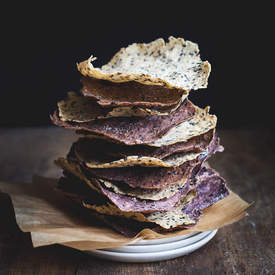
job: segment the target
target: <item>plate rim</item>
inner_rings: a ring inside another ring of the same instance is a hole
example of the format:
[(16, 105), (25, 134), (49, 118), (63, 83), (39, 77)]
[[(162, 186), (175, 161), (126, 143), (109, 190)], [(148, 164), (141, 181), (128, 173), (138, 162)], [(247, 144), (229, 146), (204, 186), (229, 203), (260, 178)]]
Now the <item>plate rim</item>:
[(182, 235), (175, 236), (169, 237), (160, 238), (154, 239), (143, 239), (133, 243), (130, 243), (129, 246), (147, 245), (163, 244), (177, 241), (190, 238), (196, 235), (202, 233), (199, 231), (195, 231), (197, 232), (194, 232)]
[[(169, 242), (160, 244), (156, 244), (148, 245), (150, 244), (142, 245), (137, 245), (133, 246), (127, 245), (118, 247), (101, 249), (100, 250), (115, 252), (136, 253), (148, 253), (164, 251), (172, 250), (178, 248), (190, 245), (202, 239), (207, 237), (212, 231), (212, 230), (208, 231), (204, 231), (192, 236), (192, 237), (172, 242)], [(148, 252), (141, 251), (139, 250), (143, 250), (150, 249), (150, 251)]]
[(154, 262), (159, 261), (166, 260), (179, 257), (190, 253), (198, 249), (203, 246), (211, 240), (217, 233), (218, 229), (214, 229), (206, 237), (190, 245), (179, 248), (172, 250), (163, 251), (159, 252), (143, 253), (127, 253), (115, 252), (96, 250), (84, 251), (88, 254), (99, 258), (113, 261), (124, 262)]

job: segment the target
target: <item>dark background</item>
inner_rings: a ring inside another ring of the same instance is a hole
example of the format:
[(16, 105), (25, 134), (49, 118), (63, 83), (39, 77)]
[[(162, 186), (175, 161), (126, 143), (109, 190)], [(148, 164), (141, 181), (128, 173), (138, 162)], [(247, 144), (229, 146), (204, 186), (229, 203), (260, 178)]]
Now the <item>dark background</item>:
[(148, 7), (148, 2), (137, 2), (129, 1), (122, 5), (103, 2), (100, 6), (70, 5), (47, 7), (39, 4), (35, 6), (17, 5), (1, 8), (1, 81), (0, 126), (22, 126), (51, 125), (49, 114), (55, 109), (57, 101), (64, 97), (69, 90), (78, 90), (80, 86), (80, 74), (76, 68), (76, 63), (88, 58), (92, 54), (98, 58), (94, 65), (100, 66), (106, 63), (120, 48), (135, 42), (149, 42), (160, 37), (167, 39), (171, 35), (195, 42), (199, 44), (202, 60), (208, 60), (212, 66), (208, 88), (191, 92), (190, 99), (201, 107), (211, 105), (211, 112), (218, 116), (218, 127), (226, 128), (255, 127), (273, 127), (273, 77), (274, 73), (272, 57), (274, 51), (271, 43), (274, 35), (273, 26), (273, 18), (268, 7), (259, 5), (242, 6), (224, 2), (220, 6), (198, 5), (189, 8), (182, 2), (151, 2), (152, 7)]

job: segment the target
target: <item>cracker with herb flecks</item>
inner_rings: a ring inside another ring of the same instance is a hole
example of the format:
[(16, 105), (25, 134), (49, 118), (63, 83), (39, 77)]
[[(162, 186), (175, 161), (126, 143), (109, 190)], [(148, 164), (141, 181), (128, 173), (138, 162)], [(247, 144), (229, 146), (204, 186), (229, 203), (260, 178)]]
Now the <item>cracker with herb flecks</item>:
[(113, 117), (104, 119), (100, 119), (84, 122), (65, 121), (61, 119), (57, 111), (51, 116), (52, 122), (58, 126), (62, 126), (72, 130), (82, 130), (87, 131), (93, 134), (98, 134), (112, 140), (129, 145), (140, 144), (146, 144), (153, 142), (161, 137), (170, 130), (170, 129), (179, 124), (194, 117), (196, 113), (196, 107), (186, 98), (177, 109), (168, 115), (162, 116), (129, 117)]
[(168, 88), (174, 88), (188, 91), (192, 89), (196, 90), (200, 88), (206, 88), (208, 79), (211, 69), (209, 62), (200, 60), (199, 49), (197, 44), (189, 41), (186, 41), (182, 38), (177, 38), (171, 36), (166, 43), (162, 38), (149, 43), (134, 43), (116, 53), (109, 63), (99, 68), (95, 68), (92, 63), (96, 59), (92, 56), (87, 60), (82, 62), (77, 65), (79, 71), (85, 76), (106, 80), (113, 82), (125, 82), (134, 81), (148, 85), (153, 85), (164, 86)]
[[(93, 99), (77, 95), (75, 92), (69, 92), (67, 98), (63, 100), (58, 102), (58, 110), (59, 116), (62, 121), (80, 122), (88, 122), (99, 119), (103, 119), (115, 117), (143, 117), (151, 115), (156, 115), (160, 116), (167, 115), (171, 112), (166, 110), (161, 111), (153, 109), (137, 107), (138, 106), (126, 106), (111, 108), (103, 108)], [(175, 110), (179, 107), (178, 103), (171, 111)]]

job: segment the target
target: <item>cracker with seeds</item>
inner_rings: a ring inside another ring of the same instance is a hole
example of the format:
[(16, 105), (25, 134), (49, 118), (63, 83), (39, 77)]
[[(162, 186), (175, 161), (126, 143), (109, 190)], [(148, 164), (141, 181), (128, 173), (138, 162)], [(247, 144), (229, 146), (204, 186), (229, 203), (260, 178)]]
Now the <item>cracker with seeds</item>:
[(92, 63), (96, 58), (92, 56), (89, 59), (82, 62), (77, 65), (79, 71), (85, 76), (106, 80), (113, 82), (124, 82), (135, 81), (147, 85), (151, 85), (164, 86), (170, 89), (179, 89), (187, 91), (207, 87), (208, 79), (211, 69), (211, 67), (208, 61), (202, 61), (199, 54), (199, 49), (197, 44), (190, 41), (186, 41), (181, 38), (177, 38), (171, 36), (166, 43), (162, 38), (149, 43), (134, 43), (116, 53), (110, 62), (100, 68), (94, 67)]

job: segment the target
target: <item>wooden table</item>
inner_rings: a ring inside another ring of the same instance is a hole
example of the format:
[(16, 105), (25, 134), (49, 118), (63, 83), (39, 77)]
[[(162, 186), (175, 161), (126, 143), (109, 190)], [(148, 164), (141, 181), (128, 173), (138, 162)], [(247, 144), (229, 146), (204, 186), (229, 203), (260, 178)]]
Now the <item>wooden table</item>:
[[(16, 225), (12, 206), (8, 196), (0, 194), (0, 274), (133, 274), (275, 274), (275, 236), (274, 231), (275, 195), (275, 131), (264, 129), (258, 130), (218, 130), (222, 143), (225, 147), (225, 152), (217, 154), (210, 160), (211, 165), (219, 171), (227, 180), (230, 187), (248, 202), (256, 202), (248, 211), (250, 215), (239, 222), (219, 230), (215, 238), (202, 248), (189, 255), (172, 260), (155, 263), (136, 264), (111, 262), (96, 259), (79, 251), (58, 245), (38, 248), (32, 248), (29, 234), (20, 232)], [(61, 171), (53, 165), (53, 160), (58, 156), (64, 156), (67, 152), (72, 141), (76, 139), (76, 135), (68, 130), (51, 127), (47, 128), (0, 129), (0, 181), (21, 182), (31, 181), (33, 174), (49, 177), (57, 177), (61, 176)]]

